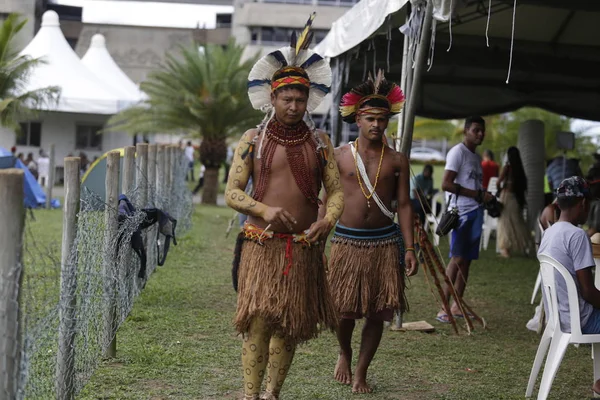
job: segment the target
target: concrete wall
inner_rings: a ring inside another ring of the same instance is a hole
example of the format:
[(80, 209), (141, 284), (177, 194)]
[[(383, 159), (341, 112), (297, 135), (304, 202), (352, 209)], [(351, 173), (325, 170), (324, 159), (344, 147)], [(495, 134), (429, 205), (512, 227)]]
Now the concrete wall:
[(136, 83), (142, 82), (151, 70), (155, 69), (164, 59), (167, 52), (176, 50), (178, 45), (190, 45), (193, 41), (193, 29), (166, 28), (88, 24), (84, 24), (76, 49), (77, 54), (82, 57), (88, 49), (92, 36), (98, 32), (105, 36), (108, 51), (122, 70)]
[(204, 29), (197, 29), (193, 31), (193, 37), (195, 41), (199, 44), (209, 44), (227, 45), (229, 40), (231, 36), (231, 27), (226, 28)]
[[(36, 159), (40, 148), (48, 151), (51, 144), (55, 144), (56, 166), (62, 166), (64, 157), (70, 154), (77, 156), (80, 152), (84, 152), (91, 161), (95, 156), (99, 156), (109, 150), (133, 144), (133, 137), (124, 133), (109, 133), (104, 135), (101, 150), (75, 149), (76, 124), (93, 124), (104, 125), (110, 116), (67, 113), (45, 113), (35, 120), (42, 122), (41, 135), (41, 147), (25, 146), (17, 146), (17, 153), (24, 153), (25, 155), (31, 151)], [(9, 149), (16, 143), (14, 131), (2, 127), (0, 130), (0, 146)]]

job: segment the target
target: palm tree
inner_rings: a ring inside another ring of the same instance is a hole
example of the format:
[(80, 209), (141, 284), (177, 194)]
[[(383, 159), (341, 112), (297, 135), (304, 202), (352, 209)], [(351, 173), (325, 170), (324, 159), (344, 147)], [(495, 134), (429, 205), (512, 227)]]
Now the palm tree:
[(43, 108), (47, 108), (48, 104), (57, 103), (60, 91), (59, 87), (50, 87), (29, 91), (25, 89), (29, 75), (33, 69), (42, 64), (43, 60), (18, 55), (14, 40), (19, 31), (23, 28), (27, 21), (16, 14), (10, 14), (2, 24), (0, 28), (0, 124), (5, 127), (20, 131), (19, 122), (33, 117)]
[(138, 106), (130, 108), (111, 118), (109, 125), (110, 131), (123, 131), (131, 133), (151, 133), (164, 132), (202, 138), (200, 149), (200, 159), (206, 168), (205, 176), (205, 185), (202, 201), (206, 204), (216, 204), (218, 187), (218, 169), (226, 161), (227, 151), (226, 139), (231, 136), (241, 136), (244, 130), (256, 125), (260, 120), (260, 114), (252, 108), (247, 95), (247, 79), (250, 69), (257, 59), (250, 59), (242, 62), (243, 46), (238, 46), (231, 40), (227, 46), (209, 45), (201, 52), (196, 46), (180, 49), (178, 55), (168, 54), (165, 63), (151, 73), (146, 81), (141, 84), (141, 88), (149, 97)]

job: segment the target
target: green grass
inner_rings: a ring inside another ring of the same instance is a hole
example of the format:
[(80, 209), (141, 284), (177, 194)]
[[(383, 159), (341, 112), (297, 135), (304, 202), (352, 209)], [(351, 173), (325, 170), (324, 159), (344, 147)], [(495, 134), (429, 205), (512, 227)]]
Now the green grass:
[[(197, 207), (193, 216), (194, 228), (179, 240), (179, 245), (171, 248), (167, 265), (159, 267), (138, 299), (131, 314), (118, 332), (117, 358), (103, 363), (78, 398), (83, 399), (237, 399), (241, 393), (240, 340), (232, 327), (236, 298), (231, 286), (230, 270), (234, 238), (224, 238), (224, 232), (232, 210), (216, 207)], [(369, 379), (375, 390), (372, 395), (362, 397), (375, 400), (390, 399), (523, 399), (539, 336), (524, 327), (533, 312), (529, 299), (537, 271), (535, 260), (520, 258), (505, 260), (496, 257), (491, 248), (473, 266), (466, 299), (488, 321), (488, 330), (478, 329), (470, 336), (452, 334), (450, 327), (433, 321), (438, 308), (421, 271), (411, 279), (408, 295), (412, 310), (405, 317), (406, 321), (426, 320), (436, 326), (436, 332), (431, 334), (413, 332), (403, 333), (386, 331), (369, 373)], [(337, 353), (336, 340), (332, 334), (324, 333), (320, 338), (300, 347), (283, 391), (283, 399), (314, 399), (341, 400), (353, 398), (348, 387), (337, 384), (331, 377)], [(550, 399), (578, 399), (590, 397), (593, 375), (589, 347), (570, 346), (553, 385)], [(353, 339), (357, 348), (359, 337), (358, 332)]]

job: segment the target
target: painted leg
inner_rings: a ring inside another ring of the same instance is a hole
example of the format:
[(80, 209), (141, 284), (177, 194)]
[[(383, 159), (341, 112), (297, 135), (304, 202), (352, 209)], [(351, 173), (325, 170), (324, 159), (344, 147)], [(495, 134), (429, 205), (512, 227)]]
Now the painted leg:
[(271, 338), (269, 347), (269, 358), (267, 366), (267, 373), (266, 392), (260, 399), (273, 400), (277, 400), (282, 387), (291, 365), (295, 351), (295, 345), (281, 333), (275, 333)]
[(339, 382), (343, 384), (350, 385), (352, 382), (352, 374), (351, 370), (352, 354), (351, 342), (354, 326), (355, 328), (355, 319), (341, 319), (337, 332), (337, 336), (340, 347), (340, 351), (337, 363), (334, 372), (334, 378)]
[(352, 389), (353, 393), (372, 393), (372, 388), (367, 383), (367, 370), (378, 348), (383, 332), (383, 321), (371, 319), (367, 318), (365, 325), (362, 332), (361, 346)]
[(244, 387), (245, 399), (257, 400), (259, 395), (269, 354), (269, 342), (271, 333), (262, 319), (256, 318), (252, 323), (249, 330), (244, 339), (242, 346), (242, 365), (244, 373)]

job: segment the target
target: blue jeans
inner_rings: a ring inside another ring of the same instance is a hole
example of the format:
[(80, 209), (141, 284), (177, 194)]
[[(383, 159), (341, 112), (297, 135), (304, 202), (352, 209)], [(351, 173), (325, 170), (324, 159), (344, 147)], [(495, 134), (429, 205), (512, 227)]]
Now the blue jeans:
[(600, 309), (594, 309), (587, 322), (585, 326), (582, 327), (582, 333), (585, 334), (600, 334)]

